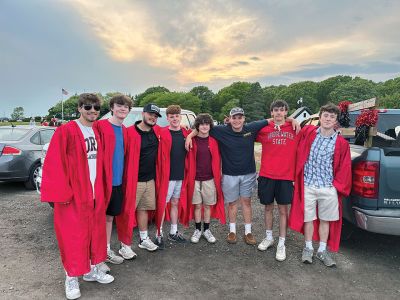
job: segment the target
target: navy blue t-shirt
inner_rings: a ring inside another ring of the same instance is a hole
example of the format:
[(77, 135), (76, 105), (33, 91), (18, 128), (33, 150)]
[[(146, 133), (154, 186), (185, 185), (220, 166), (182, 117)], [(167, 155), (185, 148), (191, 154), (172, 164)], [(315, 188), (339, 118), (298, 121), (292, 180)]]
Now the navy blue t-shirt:
[(122, 184), (123, 173), (124, 163), (124, 141), (122, 132), (122, 128), (123, 127), (112, 124), (113, 130), (114, 128), (115, 139), (116, 141), (113, 155), (112, 170), (113, 174), (112, 183), (113, 186), (118, 186)]
[(222, 125), (214, 126), (210, 131), (210, 135), (215, 138), (218, 142), (220, 150), (222, 163), (222, 173), (226, 175), (236, 176), (240, 175), (244, 175), (256, 172), (254, 153), (254, 143), (259, 131), (268, 124), (268, 120), (262, 120), (256, 121), (244, 125), (241, 132), (233, 132), (231, 125)]

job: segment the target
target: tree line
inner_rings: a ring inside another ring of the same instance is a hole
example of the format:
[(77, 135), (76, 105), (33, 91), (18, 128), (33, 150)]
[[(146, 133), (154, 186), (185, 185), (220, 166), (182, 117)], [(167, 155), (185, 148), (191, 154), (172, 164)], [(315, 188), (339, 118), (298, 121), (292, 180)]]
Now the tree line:
[[(294, 83), (289, 85), (269, 86), (262, 87), (259, 82), (235, 82), (215, 93), (206, 86), (196, 86), (188, 92), (177, 92), (161, 86), (151, 87), (136, 96), (128, 95), (134, 102), (134, 106), (142, 106), (151, 102), (161, 107), (165, 107), (171, 104), (179, 104), (182, 108), (194, 111), (195, 113), (208, 112), (217, 120), (222, 121), (232, 107), (239, 106), (243, 108), (249, 121), (269, 117), (269, 106), (275, 99), (283, 99), (287, 101), (290, 107), (290, 113), (302, 106), (306, 106), (314, 113), (318, 111), (319, 107), (329, 102), (337, 104), (344, 100), (355, 102), (375, 97), (379, 99), (379, 107), (386, 108), (400, 108), (400, 77), (377, 83), (363, 78), (339, 75), (319, 82), (305, 81)], [(64, 114), (68, 119), (77, 117), (77, 108), (78, 95), (74, 95), (64, 101)], [(117, 92), (99, 94), (103, 99), (101, 115), (107, 113), (109, 101)], [(48, 117), (61, 117), (61, 101), (48, 110)]]

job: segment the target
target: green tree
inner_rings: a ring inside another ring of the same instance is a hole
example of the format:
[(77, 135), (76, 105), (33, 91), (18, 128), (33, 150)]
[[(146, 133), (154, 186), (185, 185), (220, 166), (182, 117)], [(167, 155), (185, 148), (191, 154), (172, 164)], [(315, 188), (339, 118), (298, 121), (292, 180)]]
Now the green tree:
[(400, 109), (400, 91), (390, 95), (386, 95), (382, 97), (379, 97), (379, 99), (378, 106), (382, 108), (393, 109)]
[(251, 88), (252, 84), (248, 82), (236, 82), (228, 86), (223, 88), (215, 95), (214, 100), (211, 105), (211, 110), (214, 115), (219, 115), (223, 106), (228, 102), (233, 99), (238, 99), (239, 101), (238, 107), (243, 105), (243, 101), (247, 94)]
[(349, 100), (353, 102), (356, 102), (372, 98), (377, 96), (378, 91), (377, 84), (370, 80), (363, 79), (359, 77), (355, 77), (353, 80), (343, 84), (341, 84), (334, 90), (328, 96), (331, 101), (336, 104), (343, 100)]
[[(291, 114), (297, 108), (301, 106), (306, 106), (312, 111), (316, 112), (319, 108), (319, 104), (317, 100), (317, 83), (310, 81), (305, 81), (301, 82), (290, 84), (286, 89), (281, 89), (277, 96), (280, 99), (282, 99), (288, 102)], [(297, 103), (300, 98), (302, 98), (303, 103), (299, 104)]]
[(158, 87), (151, 87), (147, 89), (143, 93), (136, 95), (135, 100), (135, 106), (143, 106), (142, 100), (148, 95), (150, 94), (157, 93), (168, 93), (170, 92), (167, 88), (160, 86), (156, 86)]
[(331, 92), (335, 90), (339, 85), (345, 84), (351, 81), (353, 77), (349, 76), (345, 76), (339, 75), (340, 76), (331, 77), (318, 83), (317, 86), (317, 92), (316, 97), (320, 106), (324, 105), (328, 102), (332, 101), (329, 96)]
[(225, 103), (226, 104), (222, 107), (221, 112), (218, 117), (220, 121), (223, 121), (226, 116), (229, 116), (229, 113), (232, 108), (237, 107), (238, 107), (240, 103), (239, 99), (233, 99), (229, 101)]
[(265, 108), (265, 103), (263, 91), (259, 83), (257, 82), (252, 84), (250, 89), (244, 98), (242, 102), (242, 108), (244, 109), (246, 117), (246, 121), (250, 122), (253, 121), (262, 119), (264, 117), (266, 109)]
[(171, 92), (167, 93), (161, 92), (153, 93), (149, 94), (140, 101), (142, 106), (149, 103), (154, 103), (161, 107), (166, 107), (170, 105), (175, 104), (180, 105), (182, 109), (190, 110), (196, 113), (196, 114), (200, 113), (201, 101), (198, 97), (190, 93), (180, 92)]
[(11, 118), (12, 120), (16, 120), (23, 119), (24, 117), (24, 108), (22, 107), (15, 107), (12, 114), (11, 113)]
[(200, 111), (203, 112), (211, 113), (211, 105), (214, 99), (215, 94), (207, 87), (205, 86), (199, 86), (192, 88), (190, 91), (190, 93), (196, 96), (201, 100), (201, 104)]

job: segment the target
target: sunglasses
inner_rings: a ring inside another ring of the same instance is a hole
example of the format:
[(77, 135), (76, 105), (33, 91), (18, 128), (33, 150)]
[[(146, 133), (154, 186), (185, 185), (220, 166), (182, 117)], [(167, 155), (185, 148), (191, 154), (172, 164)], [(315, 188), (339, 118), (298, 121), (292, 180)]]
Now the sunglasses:
[(92, 108), (96, 111), (100, 111), (101, 108), (100, 105), (84, 104), (86, 105), (82, 105), (82, 106), (86, 111), (90, 111)]

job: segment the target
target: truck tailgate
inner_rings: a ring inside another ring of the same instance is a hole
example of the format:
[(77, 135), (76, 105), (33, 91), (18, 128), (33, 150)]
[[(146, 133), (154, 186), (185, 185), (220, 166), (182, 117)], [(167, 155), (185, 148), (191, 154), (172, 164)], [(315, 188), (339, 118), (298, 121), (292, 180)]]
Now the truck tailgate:
[(380, 169), (379, 184), (379, 197), (378, 208), (400, 208), (400, 148), (382, 148), (381, 151)]

